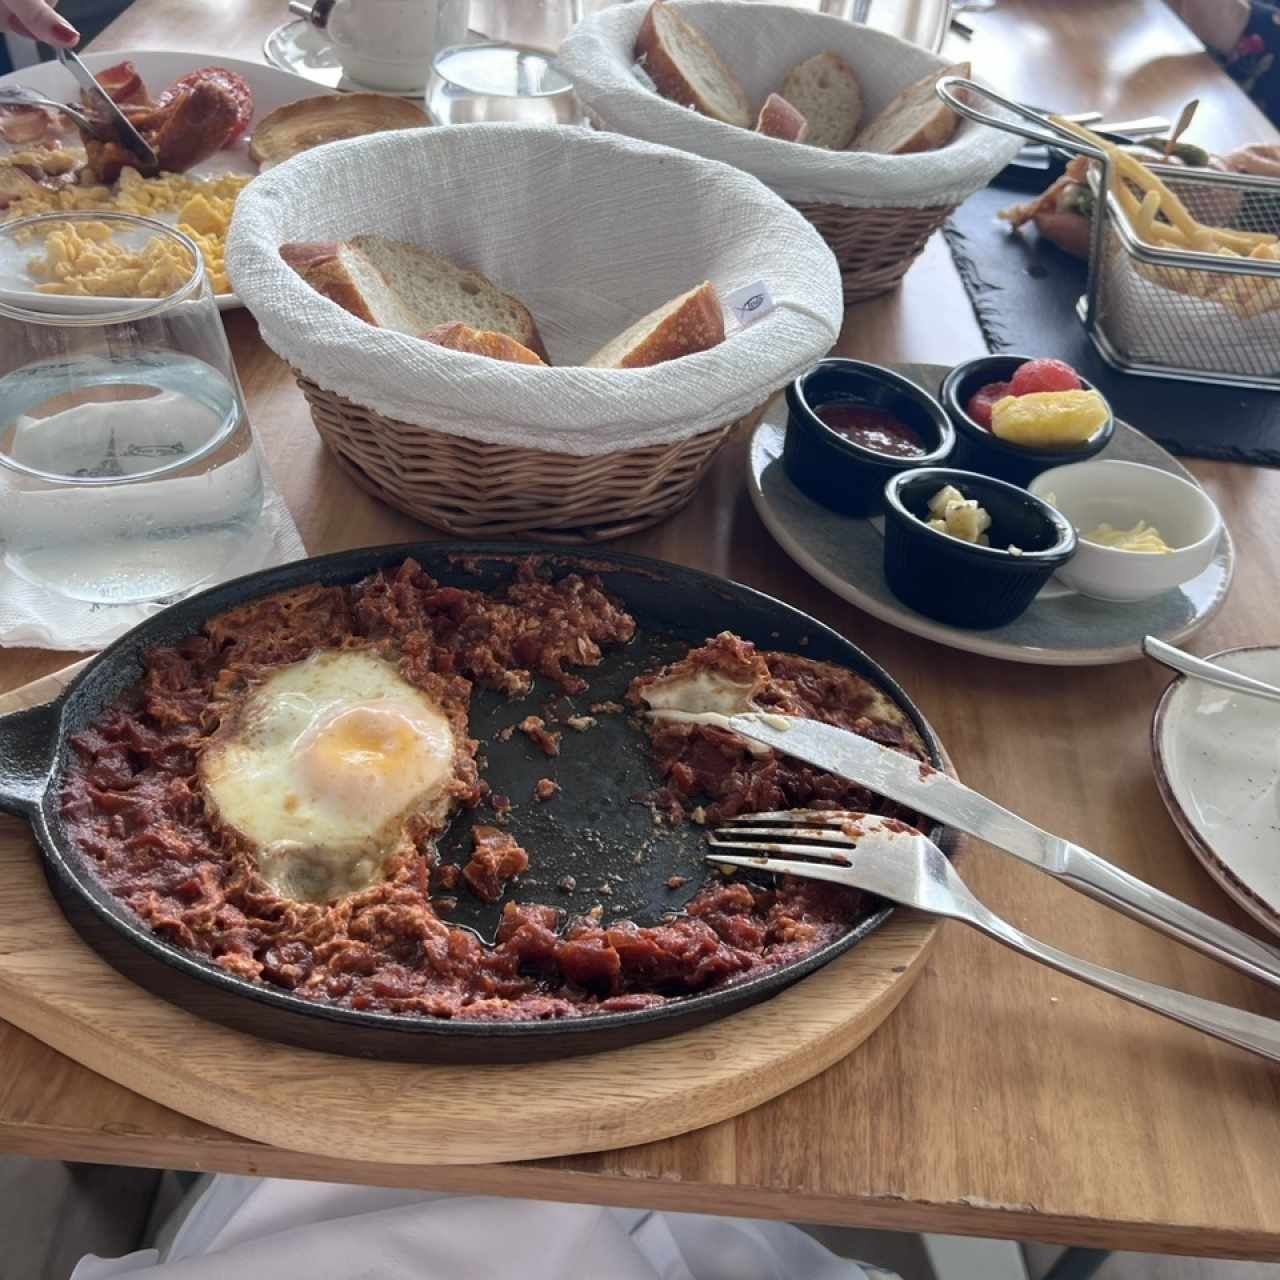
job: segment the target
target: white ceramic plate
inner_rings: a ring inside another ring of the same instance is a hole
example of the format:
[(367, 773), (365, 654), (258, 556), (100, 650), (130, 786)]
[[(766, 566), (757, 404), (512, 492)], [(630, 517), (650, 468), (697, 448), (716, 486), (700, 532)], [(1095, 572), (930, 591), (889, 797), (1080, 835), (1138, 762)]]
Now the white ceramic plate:
[[(1225, 690), (1180, 676), (1172, 682), (1156, 707), (1152, 728), (1153, 761), (1158, 788), (1174, 822), (1201, 863), (1231, 897), (1271, 930), (1280, 931), (1280, 707), (1261, 699)], [(1213, 661), (1233, 670), (1280, 686), (1280, 648), (1256, 647), (1214, 654)]]
[[(220, 65), (242, 76), (253, 94), (255, 122), (279, 107), (295, 100), (328, 95), (330, 90), (270, 66), (195, 52), (143, 51), (116, 51), (108, 53), (89, 53), (83, 57), (90, 70), (97, 72), (126, 59), (132, 61), (149, 90), (155, 93), (182, 76), (203, 66)], [(76, 102), (79, 90), (72, 76), (55, 60), (0, 76), (0, 85), (20, 84), (57, 101)], [(193, 177), (211, 177), (229, 173), (255, 174), (258, 170), (248, 154), (248, 134), (235, 145), (221, 151), (190, 170)], [(101, 305), (102, 299), (63, 299), (69, 312)], [(242, 305), (234, 292), (216, 296), (221, 311)], [(5, 294), (17, 300), (10, 283), (6, 282)], [(41, 306), (48, 309), (49, 295), (40, 295)]]
[[(1224, 602), (1234, 573), (1235, 550), (1225, 528), (1213, 561), (1200, 577), (1159, 597), (1134, 604), (1111, 604), (1086, 598), (1052, 580), (1026, 613), (1006, 627), (989, 630), (969, 630), (940, 623), (908, 608), (890, 592), (883, 575), (883, 535), (873, 521), (842, 516), (807, 498), (786, 476), (781, 460), (786, 418), (786, 403), (779, 397), (755, 431), (748, 453), (748, 489), (758, 514), (780, 546), (803, 569), (836, 594), (893, 626), (959, 650), (1024, 663), (1066, 666), (1104, 665), (1142, 658), (1142, 638), (1149, 634), (1176, 645), (1209, 622)], [(1100, 457), (1138, 462), (1168, 470), (1195, 483), (1194, 477), (1165, 450), (1127, 424), (1118, 423), (1114, 439)], [(940, 365), (900, 365), (896, 369), (934, 394), (946, 370)]]

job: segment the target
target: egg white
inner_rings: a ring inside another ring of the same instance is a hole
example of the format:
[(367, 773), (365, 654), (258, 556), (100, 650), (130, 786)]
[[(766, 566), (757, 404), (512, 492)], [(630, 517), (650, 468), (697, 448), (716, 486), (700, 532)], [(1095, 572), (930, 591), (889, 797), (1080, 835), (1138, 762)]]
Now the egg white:
[(404, 842), (404, 824), (412, 813), (439, 820), (447, 813), (455, 764), (455, 736), (445, 712), (431, 695), (407, 683), (392, 663), (365, 651), (322, 651), (274, 673), (253, 690), (202, 752), (198, 770), (203, 792), (218, 821), (235, 829), (255, 850), (260, 874), (281, 897), (321, 903), (363, 889), (382, 878), (388, 857)]
[[(760, 682), (741, 683), (714, 669), (702, 668), (693, 670), (677, 669), (674, 673), (651, 681), (639, 692), (652, 718), (680, 723), (699, 724), (730, 730), (730, 717), (761, 711), (754, 701)], [(769, 755), (769, 749), (748, 739), (740, 739), (753, 756)]]

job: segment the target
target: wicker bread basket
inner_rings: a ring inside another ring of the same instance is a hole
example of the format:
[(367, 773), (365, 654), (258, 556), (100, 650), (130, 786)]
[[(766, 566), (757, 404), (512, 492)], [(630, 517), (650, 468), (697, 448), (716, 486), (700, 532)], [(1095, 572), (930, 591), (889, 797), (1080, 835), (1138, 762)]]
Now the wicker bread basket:
[(920, 208), (857, 208), (838, 204), (797, 202), (794, 206), (817, 230), (834, 254), (841, 273), (844, 300), (847, 305), (884, 293), (900, 281), (935, 231), (939, 229), (958, 205), (951, 204)]
[[(536, 535), (564, 542), (596, 541), (626, 534), (663, 519), (688, 502), (714, 456), (735, 427), (832, 347), (843, 317), (835, 262), (816, 231), (775, 195), (733, 167), (611, 134), (547, 126), (478, 124), (387, 133), (313, 149), (261, 175), (241, 195), (228, 245), (228, 271), (268, 345), (292, 365), (318, 431), (340, 466), (367, 492), (436, 528), (466, 536)], [(419, 244), (484, 275), (530, 308), (551, 357), (551, 367), (518, 364), (450, 350), (405, 333), (366, 324), (312, 289), (280, 256), (281, 243), (347, 239), (356, 231)], [(725, 340), (709, 350), (638, 370), (584, 367), (583, 359), (631, 323), (706, 278), (724, 295), (764, 282), (773, 301), (742, 326), (729, 315)], [(682, 192), (678, 227), (671, 220), (672, 190)], [(386, 174), (422, 175), (388, 184)]]
[(602, 541), (630, 534), (665, 519), (687, 504), (714, 456), (744, 418), (683, 441), (584, 457), (483, 443), (387, 418), (311, 382), (294, 370), (318, 432), (342, 469), (367, 493), (434, 527), (459, 536), (496, 537), (525, 534), (546, 542), (571, 544)]
[[(731, 163), (754, 175), (793, 205), (817, 228), (838, 261), (846, 305), (881, 293), (898, 283), (931, 236), (962, 201), (987, 184), (1012, 158), (1019, 143), (1005, 134), (965, 121), (951, 144), (939, 151), (902, 157), (828, 151), (770, 138), (712, 120), (656, 95), (634, 72), (634, 41), (650, 0), (606, 8), (577, 25), (559, 54), (590, 119), (599, 127)], [(674, 0), (674, 5), (709, 38), (757, 107), (799, 61), (828, 48), (841, 54), (853, 68), (864, 90), (866, 121), (905, 86), (946, 65), (943, 59), (890, 35), (822, 14), (781, 5), (713, 0)]]

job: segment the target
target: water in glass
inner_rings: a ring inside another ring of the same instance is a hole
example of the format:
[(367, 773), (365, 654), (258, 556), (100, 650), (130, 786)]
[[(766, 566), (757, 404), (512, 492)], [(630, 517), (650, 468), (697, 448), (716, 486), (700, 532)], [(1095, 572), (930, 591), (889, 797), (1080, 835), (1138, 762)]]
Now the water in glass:
[(479, 39), (475, 42), (438, 48), (426, 94), (428, 108), (433, 118), (442, 123), (493, 121), (571, 125), (581, 121), (581, 111), (568, 78), (559, 70), (554, 57), (562, 40), (585, 13), (602, 6), (599, 0), (472, 0), (469, 23)]
[(258, 461), (221, 323), (192, 245), (196, 287), (179, 289), (171, 299), (149, 301), (31, 298), (0, 290), (0, 546), (6, 567), (26, 580), (72, 598), (99, 603), (141, 602), (176, 596), (235, 573), (235, 562), (259, 522), (264, 492)]

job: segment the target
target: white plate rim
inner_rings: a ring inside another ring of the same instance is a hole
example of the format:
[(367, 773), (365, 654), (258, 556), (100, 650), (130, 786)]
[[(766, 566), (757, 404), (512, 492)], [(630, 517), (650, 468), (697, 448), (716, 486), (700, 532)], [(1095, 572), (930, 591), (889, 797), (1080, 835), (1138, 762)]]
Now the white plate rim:
[[(189, 71), (202, 66), (218, 65), (250, 79), (260, 79), (264, 76), (298, 86), (298, 98), (331, 96), (335, 91), (307, 78), (265, 62), (256, 62), (194, 50), (146, 49), (122, 49), (84, 53), (83, 60), (92, 72), (125, 60), (141, 64), (157, 57), (190, 61)], [(0, 86), (23, 85), (27, 83), (34, 68), (25, 66), (0, 76)], [(235, 292), (213, 295), (219, 312), (241, 308), (244, 304)], [(255, 120), (258, 113), (255, 104)], [(141, 73), (146, 77), (144, 66)]]
[[(765, 429), (776, 429), (779, 424), (769, 419), (785, 411), (785, 404), (779, 398), (751, 432), (745, 459), (748, 492), (754, 509), (774, 540), (799, 567), (836, 595), (891, 626), (951, 648), (981, 656), (1031, 665), (1078, 667), (1109, 665), (1143, 658), (1142, 636), (1136, 637), (1132, 644), (1107, 648), (1062, 650), (1012, 644), (985, 639), (983, 633), (950, 627), (906, 609), (884, 605), (818, 562), (791, 534), (769, 506), (752, 464), (757, 439)], [(1224, 605), (1234, 581), (1236, 566), (1235, 544), (1224, 522), (1222, 534), (1227, 570), (1220, 592), (1204, 613), (1183, 627), (1159, 636), (1170, 644), (1180, 643), (1210, 623)], [(1180, 473), (1199, 486), (1199, 481), (1168, 452), (1162, 450)], [(1117, 428), (1137, 432), (1135, 428), (1117, 419)], [(945, 370), (946, 366), (913, 365), (917, 368)]]
[[(1212, 846), (1198, 830), (1183, 806), (1168, 766), (1165, 742), (1173, 701), (1191, 682), (1191, 677), (1179, 673), (1167, 685), (1156, 705), (1150, 727), (1150, 744), (1153, 772), (1158, 792), (1173, 823), (1201, 865), (1227, 894), (1254, 918), (1274, 932), (1280, 935), (1280, 913), (1261, 898)], [(1280, 652), (1280, 645), (1247, 645), (1225, 649), (1207, 656), (1207, 660), (1214, 661), (1237, 654), (1255, 652)]]

